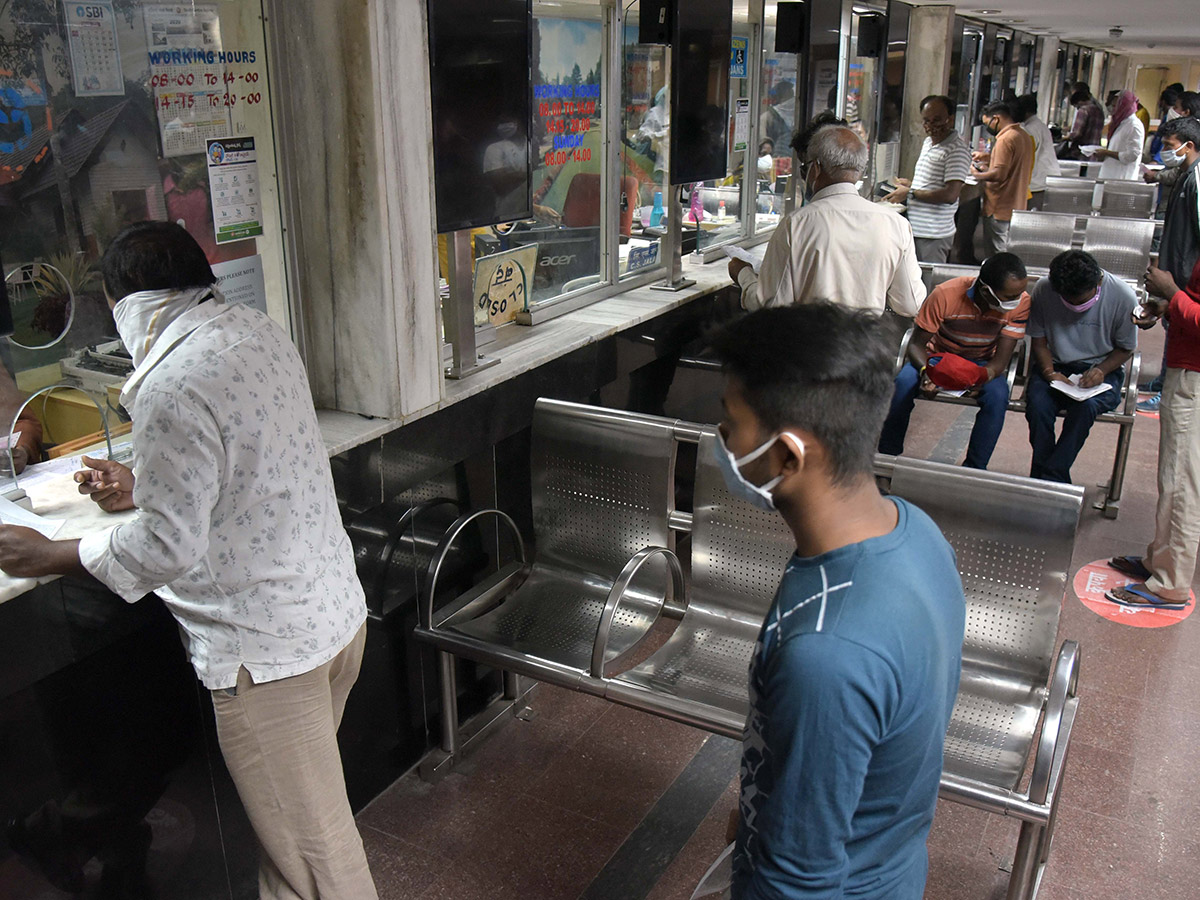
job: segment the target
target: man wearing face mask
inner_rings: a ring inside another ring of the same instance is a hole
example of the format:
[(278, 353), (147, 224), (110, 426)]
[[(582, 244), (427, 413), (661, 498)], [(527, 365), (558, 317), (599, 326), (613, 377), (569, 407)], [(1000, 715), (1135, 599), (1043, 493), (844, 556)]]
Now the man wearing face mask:
[(983, 208), (983, 233), (985, 255), (990, 256), (1006, 250), (1013, 210), (1027, 210), (1035, 152), (1034, 139), (1020, 127), (1013, 105), (1005, 101), (996, 101), (984, 107), (980, 118), (990, 134), (996, 138), (991, 154), (976, 154), (975, 179), (984, 185)]
[(779, 223), (768, 245), (759, 274), (743, 260), (731, 259), (728, 273), (742, 289), (742, 307), (749, 310), (773, 306), (829, 301), (848, 307), (883, 311), (885, 305), (903, 317), (915, 316), (925, 292), (910, 226), (903, 216), (860, 197), (855, 186), (867, 167), (868, 148), (849, 127), (815, 121), (792, 140), (802, 164), (806, 203)]
[[(1138, 297), (1127, 283), (1102, 270), (1094, 258), (1081, 250), (1063, 252), (1052, 260), (1048, 277), (1042, 278), (1033, 289), (1027, 332), (1031, 338), (1032, 366), (1025, 397), (1032, 455), (1030, 477), (1070, 484), (1070, 469), (1097, 416), (1118, 406), (1124, 366), (1137, 346), (1137, 329), (1131, 317)], [(1052, 386), (1053, 382), (1069, 382), (1073, 377), (1083, 389), (1107, 384), (1109, 389), (1088, 399), (1076, 400)], [(1060, 410), (1065, 413), (1061, 434), (1055, 439), (1056, 416)]]
[(797, 551), (788, 563), (751, 658), (750, 709), (742, 754), (738, 828), (733, 863), (733, 900), (810, 897), (921, 900), (927, 873), (926, 841), (935, 808), (946, 730), (958, 687), (966, 605), (952, 550), (935, 524), (914, 505), (880, 495), (873, 474), (873, 452), (888, 404), (892, 357), (879, 316), (824, 303), (758, 311), (729, 325), (713, 342), (727, 374), (718, 456), (730, 491), (763, 508), (777, 508), (795, 537)]
[(955, 235), (955, 216), (961, 191), (970, 170), (971, 159), (969, 148), (953, 128), (954, 106), (948, 97), (935, 95), (924, 98), (920, 107), (926, 137), (915, 166), (913, 180), (897, 179), (900, 187), (884, 199), (894, 202), (907, 202), (908, 210), (907, 217), (912, 228), (918, 261), (933, 263), (945, 263)]
[(906, 432), (918, 392), (928, 396), (937, 393), (926, 368), (932, 358), (952, 353), (971, 361), (982, 370), (973, 393), (979, 405), (963, 465), (985, 470), (1002, 430), (1009, 400), (1009, 389), (1006, 374), (1015, 346), (1025, 335), (1031, 300), (1025, 291), (1028, 280), (1023, 262), (1013, 254), (1003, 253), (990, 258), (982, 266), (977, 277), (965, 276), (936, 285), (920, 310), (908, 348), (909, 361), (895, 378), (892, 403), (879, 440), (879, 453), (902, 455)]
[(349, 538), (344, 530), (303, 364), (288, 336), (265, 315), (245, 305), (225, 303), (204, 253), (189, 233), (173, 222), (144, 222), (130, 226), (115, 238), (102, 259), (103, 284), (120, 334), (136, 366), (120, 398), (133, 419), (134, 471), (114, 461), (83, 459), (92, 468), (76, 474), (80, 489), (107, 511), (138, 509), (137, 518), (78, 541), (51, 541), (31, 529), (0, 525), (0, 568), (14, 577), (64, 574), (96, 578), (129, 603), (155, 591), (178, 621), (195, 671), (211, 696), (221, 750), (260, 844), (259, 888), (262, 900), (374, 900), (377, 896), (346, 793), (336, 734), (348, 694), (357, 677), (365, 642), (365, 602)]
[(1163, 139), (1162, 158), (1166, 166), (1179, 168), (1180, 173), (1171, 192), (1160, 245), (1158, 267), (1169, 272), (1177, 284), (1187, 284), (1200, 253), (1200, 120), (1190, 117), (1180, 117), (1161, 125), (1159, 132)]

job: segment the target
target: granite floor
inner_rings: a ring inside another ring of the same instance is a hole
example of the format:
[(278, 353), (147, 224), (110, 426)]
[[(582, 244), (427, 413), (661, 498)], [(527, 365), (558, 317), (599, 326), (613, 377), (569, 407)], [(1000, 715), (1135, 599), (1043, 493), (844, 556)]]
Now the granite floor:
[[(536, 690), (533, 721), (512, 721), (454, 773), (433, 787), (411, 775), (400, 780), (358, 816), (382, 898), (486, 898), (686, 900), (724, 844), (728, 818), (735, 805), (737, 748), (732, 742), (593, 698), (543, 686)], [(1056, 840), (1041, 897), (1045, 900), (1179, 900), (1200, 896), (1200, 771), (1192, 767), (1189, 750), (1200, 741), (1200, 712), (1195, 685), (1200, 679), (1200, 624), (1187, 621), (1160, 628), (1133, 627), (1098, 616), (1068, 591), (1058, 636), (1079, 640), (1082, 650), (1081, 700)], [(929, 843), (930, 872), (926, 896), (932, 900), (991, 900), (1002, 898), (1016, 840), (1016, 822), (940, 802)], [(1120, 518), (1111, 521), (1087, 506), (1083, 516), (1072, 570), (1119, 553), (1140, 552), (1152, 533), (1158, 422), (1147, 416), (1135, 430)], [(923, 403), (916, 410), (906, 454), (955, 462), (963, 453), (971, 412), (960, 407)], [(1093, 501), (1109, 471), (1117, 429), (1098, 425), (1073, 470)], [(1028, 447), (1024, 420), (1011, 414), (991, 468), (1027, 475)], [(1159, 331), (1144, 336), (1146, 369), (1157, 368), (1161, 345)]]

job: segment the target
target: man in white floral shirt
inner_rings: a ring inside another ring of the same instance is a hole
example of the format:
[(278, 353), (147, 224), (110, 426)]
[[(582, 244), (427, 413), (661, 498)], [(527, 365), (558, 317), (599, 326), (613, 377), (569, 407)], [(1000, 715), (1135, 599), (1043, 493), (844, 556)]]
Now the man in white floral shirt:
[(377, 896), (347, 798), (336, 735), (348, 693), (357, 678), (364, 646), (366, 609), (351, 546), (339, 514), (330, 469), (302, 363), (288, 336), (265, 315), (244, 305), (225, 303), (203, 251), (183, 228), (171, 222), (146, 222), (129, 227), (114, 239), (102, 261), (104, 285), (120, 334), (136, 365), (121, 397), (134, 422), (134, 470), (111, 461), (84, 459), (91, 468), (76, 474), (81, 490), (108, 511), (137, 508), (136, 518), (80, 541), (51, 541), (28, 529), (0, 525), (0, 568), (14, 576), (92, 575), (130, 603), (155, 591), (179, 621), (194, 669), (212, 695), (222, 751), (261, 845), (260, 888), (262, 900), (373, 900)]

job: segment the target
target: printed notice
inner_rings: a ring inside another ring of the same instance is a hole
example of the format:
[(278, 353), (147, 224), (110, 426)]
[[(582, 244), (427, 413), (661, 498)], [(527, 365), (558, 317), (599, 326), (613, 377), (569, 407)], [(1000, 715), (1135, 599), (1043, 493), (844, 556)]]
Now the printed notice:
[(149, 5), (143, 9), (150, 63), (150, 83), (153, 90), (164, 158), (205, 152), (206, 141), (232, 133), (226, 54), (222, 52), (219, 12), (217, 6), (189, 4), (185, 6)]
[(125, 92), (112, 0), (93, 0), (87, 3), (63, 1), (75, 96), (80, 97), (123, 96)]
[(213, 272), (218, 278), (218, 286), (228, 303), (241, 303), (259, 309), (262, 313), (267, 313), (265, 284), (261, 256), (253, 255), (212, 265)]
[(207, 141), (206, 152), (216, 243), (226, 243), (264, 234), (261, 216), (261, 199), (254, 137), (241, 137)]
[(735, 102), (733, 153), (742, 152), (746, 149), (749, 135), (749, 99), (739, 97)]
[(475, 320), (476, 326), (486, 324), (498, 325), (514, 320), (518, 313), (528, 308), (529, 296), (537, 263), (538, 248), (535, 244), (509, 250), (476, 260), (474, 276)]

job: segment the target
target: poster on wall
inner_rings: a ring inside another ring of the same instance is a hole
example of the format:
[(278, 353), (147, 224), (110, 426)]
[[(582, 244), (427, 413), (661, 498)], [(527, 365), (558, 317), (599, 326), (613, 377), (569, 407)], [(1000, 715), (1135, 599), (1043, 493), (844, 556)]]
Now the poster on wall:
[(125, 92), (112, 0), (93, 0), (87, 3), (64, 1), (64, 10), (74, 91), (77, 97), (123, 96)]
[(208, 140), (231, 134), (229, 79), (222, 50), (219, 11), (214, 5), (148, 5), (143, 9), (150, 65), (150, 82), (154, 95), (164, 158), (204, 153)]
[(241, 137), (207, 141), (206, 153), (212, 209), (217, 245), (263, 234), (260, 188), (254, 137)]
[(218, 280), (217, 285), (228, 303), (241, 303), (255, 308), (266, 314), (267, 310), (265, 283), (261, 255), (253, 255), (248, 257), (212, 264), (212, 271)]

